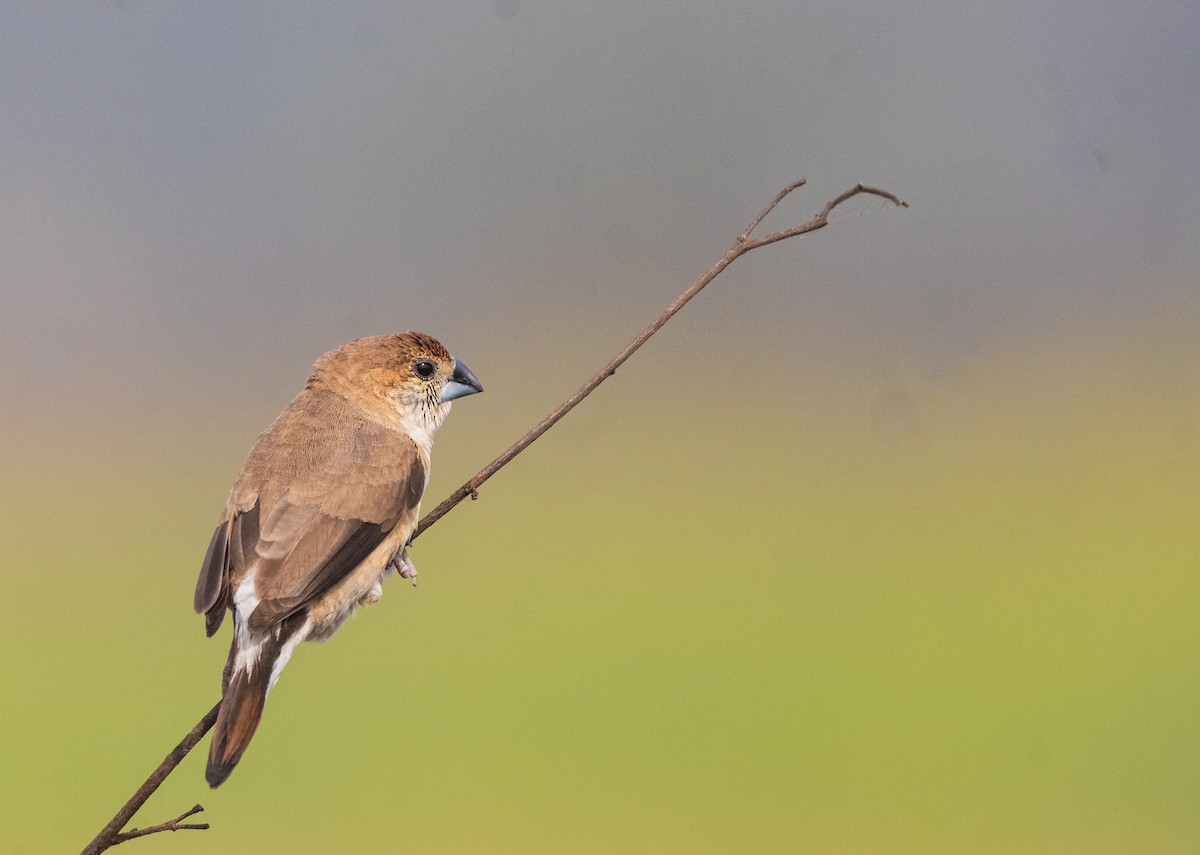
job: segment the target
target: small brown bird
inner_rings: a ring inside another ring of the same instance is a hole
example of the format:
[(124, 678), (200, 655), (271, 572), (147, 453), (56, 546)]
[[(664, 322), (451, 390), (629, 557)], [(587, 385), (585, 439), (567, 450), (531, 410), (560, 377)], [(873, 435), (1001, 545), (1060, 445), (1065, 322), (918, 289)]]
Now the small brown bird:
[(194, 596), (195, 611), (205, 614), (207, 635), (216, 633), (228, 608), (233, 611), (234, 635), (222, 682), (222, 701), (215, 727), (205, 778), (213, 788), (225, 781), (241, 758), (258, 725), (267, 694), (300, 641), (328, 639), (357, 606), (378, 601), (383, 578), (392, 568), (409, 578), (416, 572), (403, 552), (419, 520), (419, 505), (428, 480), (432, 438), (457, 398), (483, 391), (478, 379), (435, 339), (418, 331), (355, 340), (321, 356), (304, 389), (258, 439), (242, 467), (204, 558)]

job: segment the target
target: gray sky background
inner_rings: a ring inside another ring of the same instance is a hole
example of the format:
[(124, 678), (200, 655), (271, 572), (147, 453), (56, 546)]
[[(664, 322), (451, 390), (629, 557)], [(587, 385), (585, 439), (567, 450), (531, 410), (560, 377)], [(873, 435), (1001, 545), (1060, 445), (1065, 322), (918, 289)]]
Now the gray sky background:
[(891, 189), (913, 205), (902, 213), (870, 200), (848, 205), (825, 233), (745, 258), (696, 306), (688, 330), (653, 358), (682, 365), (714, 336), (751, 338), (787, 366), (797, 340), (837, 353), (915, 361), (935, 377), (987, 342), (1018, 333), (1055, 336), (1086, 319), (1134, 311), (1197, 312), (1200, 200), (1200, 6), (1192, 2), (1096, 3), (549, 3), (515, 0), (470, 3), (316, 4), (129, 3), (13, 4), (0, 31), (0, 388), (2, 425), (12, 430), (108, 410), (201, 416), (214, 403), (273, 397), (250, 421), (274, 413), (318, 353), (355, 336), (418, 327), (435, 333), (495, 386), (528, 362), (562, 369), (564, 390), (706, 267), (780, 185), (803, 175), (811, 184), (775, 217), (775, 226), (802, 219), (857, 180)]
[[(838, 210), (829, 229), (742, 258), (584, 405), (418, 544), (419, 592), (393, 581), (379, 610), (295, 659), (248, 761), (228, 787), (203, 796), (214, 830), (169, 841), (178, 852), (269, 838), (284, 850), (361, 849), (564, 851), (1197, 851), (1197, 685), (1195, 675), (1200, 438), (1200, 10), (1199, 2), (660, 2), (190, 3), (41, 1), (6, 3), (0, 21), (0, 571), (5, 598), (1, 761), (0, 826), (15, 852), (76, 849), (214, 697), (226, 642), (205, 639), (190, 604), (194, 577), (241, 459), (326, 350), (357, 336), (416, 328), (436, 335), (477, 373), (488, 392), (459, 404), (437, 441), (427, 509), (543, 416), (712, 263), (782, 185), (810, 179), (765, 225), (796, 224), (860, 180), (905, 197), (907, 211), (864, 197)], [(142, 826), (196, 803), (199, 751), (149, 803)]]

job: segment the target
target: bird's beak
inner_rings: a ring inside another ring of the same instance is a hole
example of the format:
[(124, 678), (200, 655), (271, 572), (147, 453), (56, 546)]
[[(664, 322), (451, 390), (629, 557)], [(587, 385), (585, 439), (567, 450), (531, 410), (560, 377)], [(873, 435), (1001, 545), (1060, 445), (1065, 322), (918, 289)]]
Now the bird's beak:
[(448, 402), (455, 399), (483, 391), (483, 387), (468, 367), (455, 358), (454, 371), (451, 379), (445, 386), (440, 397), (440, 402)]

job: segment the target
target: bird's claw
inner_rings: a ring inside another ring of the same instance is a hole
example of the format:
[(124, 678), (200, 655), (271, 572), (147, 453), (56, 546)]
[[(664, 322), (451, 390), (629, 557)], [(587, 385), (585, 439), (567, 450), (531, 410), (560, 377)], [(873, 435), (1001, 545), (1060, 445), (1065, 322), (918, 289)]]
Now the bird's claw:
[(414, 587), (416, 586), (416, 579), (418, 572), (412, 561), (408, 558), (406, 550), (402, 550), (391, 558), (389, 565), (400, 577), (411, 580)]

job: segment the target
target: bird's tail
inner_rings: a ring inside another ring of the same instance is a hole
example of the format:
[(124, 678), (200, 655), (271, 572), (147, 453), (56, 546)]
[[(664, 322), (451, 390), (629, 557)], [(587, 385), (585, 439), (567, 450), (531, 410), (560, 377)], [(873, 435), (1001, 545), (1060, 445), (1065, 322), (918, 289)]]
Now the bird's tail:
[(248, 633), (240, 620), (236, 621), (234, 637), (224, 674), (222, 701), (214, 727), (206, 774), (209, 785), (215, 788), (227, 779), (243, 755), (259, 724), (267, 694), (296, 646), (307, 633), (299, 631), (305, 628), (306, 615), (300, 613), (292, 616), (263, 633)]

